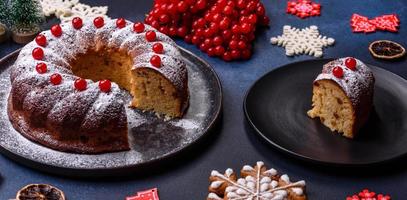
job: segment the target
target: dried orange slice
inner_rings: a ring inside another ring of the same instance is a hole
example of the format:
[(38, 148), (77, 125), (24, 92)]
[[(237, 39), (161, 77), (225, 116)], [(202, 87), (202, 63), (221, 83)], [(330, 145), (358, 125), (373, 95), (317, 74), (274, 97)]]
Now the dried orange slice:
[(382, 59), (394, 59), (399, 58), (405, 55), (405, 48), (401, 45), (395, 42), (388, 40), (380, 40), (372, 42), (369, 46), (369, 50), (374, 57)]
[(45, 184), (31, 184), (24, 187), (18, 191), (16, 198), (16, 200), (65, 200), (65, 197), (63, 192), (57, 188), (53, 186)]

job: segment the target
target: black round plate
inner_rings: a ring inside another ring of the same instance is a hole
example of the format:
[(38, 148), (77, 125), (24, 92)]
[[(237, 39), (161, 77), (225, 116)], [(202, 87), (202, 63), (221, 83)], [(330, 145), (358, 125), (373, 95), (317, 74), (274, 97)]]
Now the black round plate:
[(173, 156), (195, 143), (209, 133), (210, 129), (214, 126), (220, 114), (222, 105), (222, 89), (218, 77), (210, 65), (190, 52), (181, 48), (181, 53), (187, 65), (190, 97), (190, 106), (182, 119), (165, 120), (157, 117), (151, 113), (144, 113), (135, 109), (127, 108), (127, 113), (129, 124), (129, 139), (131, 150), (126, 151), (93, 155), (76, 154), (56, 151), (32, 142), (21, 135), (13, 129), (7, 115), (7, 99), (10, 89), (9, 72), (10, 67), (18, 56), (19, 50), (0, 60), (0, 151), (4, 154), (23, 164), (45, 171), (64, 175), (77, 176), (111, 176), (127, 174), (134, 172), (139, 172), (166, 158)]
[(320, 72), (323, 65), (333, 59), (322, 59), (299, 62), (286, 65), (270, 72), (258, 80), (247, 93), (244, 103), (245, 114), (252, 127), (268, 142), (278, 149), (301, 159), (326, 164), (345, 166), (355, 166), (375, 164), (395, 159), (407, 154), (407, 81), (400, 77), (386, 70), (369, 65), (373, 71), (376, 79), (374, 99), (374, 109), (368, 121), (355, 139), (347, 139), (336, 133), (331, 132), (328, 128), (321, 124), (319, 119), (310, 119), (306, 113), (311, 107), (312, 87), (313, 81)]

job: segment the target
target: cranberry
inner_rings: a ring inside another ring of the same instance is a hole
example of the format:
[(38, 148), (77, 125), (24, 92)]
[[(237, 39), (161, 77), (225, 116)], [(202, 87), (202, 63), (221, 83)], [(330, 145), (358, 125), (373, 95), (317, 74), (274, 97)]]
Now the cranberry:
[(163, 16), (162, 14), (159, 18), (159, 21), (163, 24), (164, 24), (168, 23), (171, 19), (169, 15), (165, 14)]
[(157, 55), (153, 55), (150, 60), (150, 63), (155, 67), (160, 68), (161, 66), (161, 58)]
[(250, 50), (246, 49), (244, 49), (243, 51), (242, 49), (241, 56), (242, 58), (246, 60), (249, 59), (250, 59), (251, 55), (251, 54)]
[(54, 25), (51, 27), (51, 33), (56, 37), (60, 37), (62, 34), (62, 29), (60, 25), (58, 24)]
[(225, 52), (222, 57), (223, 60), (227, 61), (231, 61), (232, 59), (231, 53), (229, 52)]
[(158, 54), (162, 54), (163, 52), (164, 47), (163, 46), (161, 43), (155, 43), (152, 48), (154, 52)]
[(79, 29), (83, 26), (83, 22), (81, 18), (79, 17), (74, 17), (72, 20), (72, 25), (75, 29)]
[(251, 29), (251, 25), (247, 23), (243, 23), (240, 27), (240, 31), (245, 34), (246, 34), (250, 33)]
[(75, 79), (74, 86), (77, 90), (82, 91), (86, 89), (87, 87), (87, 83), (85, 79), (79, 78), (76, 80)]
[(222, 20), (222, 15), (218, 13), (216, 15), (215, 13), (212, 17), (212, 21), (218, 23)]
[(187, 27), (183, 26), (184, 27), (179, 27), (177, 30), (177, 35), (180, 37), (185, 37), (187, 33), (188, 29), (187, 31)]
[(104, 79), (106, 80), (103, 80), (99, 81), (99, 87), (101, 91), (106, 93), (110, 91), (111, 89), (111, 84), (110, 80)]
[(125, 27), (126, 25), (126, 20), (124, 18), (120, 18), (116, 20), (116, 27), (120, 29)]
[(216, 54), (215, 49), (211, 47), (211, 49), (210, 47), (207, 51), (207, 54), (211, 57), (215, 56)]
[(356, 59), (349, 57), (351, 58), (347, 58), (345, 61), (345, 63), (346, 67), (354, 71), (356, 70), (356, 63), (357, 65)]
[(144, 31), (145, 29), (145, 27), (143, 23), (139, 22), (135, 23), (134, 22), (133, 29), (136, 33), (140, 33)]
[(54, 85), (59, 85), (62, 81), (62, 76), (60, 74), (56, 73), (54, 74), (52, 74), (50, 78), (50, 82)]
[(170, 3), (167, 7), (167, 12), (171, 14), (172, 15), (176, 15), (178, 10), (177, 9), (177, 5), (173, 4), (175, 3)]
[(215, 54), (219, 56), (221, 56), (225, 51), (224, 47), (219, 45), (220, 46), (216, 46), (215, 49)]
[(96, 17), (93, 22), (96, 28), (100, 28), (104, 26), (104, 21), (103, 17)]
[(217, 36), (213, 38), (213, 43), (215, 46), (222, 45), (223, 41), (222, 37), (218, 36)]
[(333, 68), (332, 72), (334, 76), (338, 78), (342, 78), (344, 73), (342, 68), (338, 66), (337, 66)]
[(46, 64), (41, 62), (40, 64), (39, 62), (36, 66), (36, 70), (39, 74), (43, 74), (47, 72), (47, 66)]
[(177, 28), (173, 26), (169, 28), (168, 34), (171, 36), (176, 36), (177, 34)]
[(195, 5), (196, 5), (197, 9), (200, 10), (204, 9), (206, 6), (206, 0), (198, 0)]
[(40, 46), (44, 47), (46, 46), (47, 40), (45, 36), (41, 34), (39, 34), (35, 39), (36, 43)]
[(231, 15), (233, 12), (233, 7), (229, 6), (225, 6), (223, 10), (223, 13), (226, 15)]
[(156, 35), (155, 31), (147, 31), (145, 35), (145, 36), (147, 40), (147, 41), (152, 42), (156, 40)]
[(186, 12), (188, 8), (187, 2), (186, 4), (184, 1), (180, 1), (179, 3), (178, 1), (177, 7), (178, 11), (182, 13), (182, 12)]
[(233, 50), (236, 49), (238, 49), (238, 41), (236, 40), (231, 40), (229, 43), (229, 48)]
[(220, 21), (219, 26), (219, 27), (221, 30), (225, 30), (229, 27), (230, 23), (230, 20), (228, 18), (224, 18), (224, 19)]
[(33, 58), (37, 60), (42, 60), (44, 57), (44, 53), (43, 49), (39, 48), (41, 47), (37, 47), (33, 49), (32, 54)]
[(191, 42), (196, 45), (198, 45), (200, 42), (200, 37), (195, 35), (191, 38)]
[(241, 55), (239, 51), (237, 50), (232, 50), (231, 53), (232, 58), (235, 59), (239, 59)]

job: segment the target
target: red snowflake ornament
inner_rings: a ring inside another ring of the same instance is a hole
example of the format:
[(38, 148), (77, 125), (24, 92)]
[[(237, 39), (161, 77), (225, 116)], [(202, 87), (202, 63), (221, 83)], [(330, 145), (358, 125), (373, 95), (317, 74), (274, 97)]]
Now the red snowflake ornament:
[(302, 18), (306, 18), (312, 16), (318, 16), (320, 15), (321, 5), (317, 3), (312, 2), (311, 0), (298, 0), (296, 1), (289, 1), (287, 4), (287, 13), (298, 16), (298, 17)]
[(363, 190), (357, 194), (352, 195), (347, 197), (346, 200), (391, 200), (391, 197), (389, 195), (385, 195), (381, 194), (376, 195), (376, 193), (372, 191), (367, 190), (369, 189), (365, 189)]
[(128, 197), (126, 197), (126, 200), (159, 200), (157, 187), (152, 189), (140, 192), (137, 192), (137, 195)]

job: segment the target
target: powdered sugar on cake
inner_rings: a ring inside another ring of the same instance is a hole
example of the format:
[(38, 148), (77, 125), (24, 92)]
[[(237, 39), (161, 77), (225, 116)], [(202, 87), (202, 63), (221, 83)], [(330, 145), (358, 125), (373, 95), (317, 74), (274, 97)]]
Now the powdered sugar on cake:
[[(343, 90), (350, 99), (353, 105), (356, 106), (360, 103), (360, 96), (364, 95), (367, 93), (372, 94), (374, 89), (370, 87), (370, 83), (374, 82), (374, 78), (372, 70), (368, 67), (361, 61), (357, 59), (356, 70), (352, 70), (345, 66), (345, 62), (346, 58), (341, 58), (328, 63), (323, 66), (322, 73), (318, 75), (314, 82), (321, 80), (331, 80), (337, 83)], [(343, 77), (339, 78), (333, 75), (332, 71), (334, 67), (338, 67), (342, 68), (343, 72)]]

